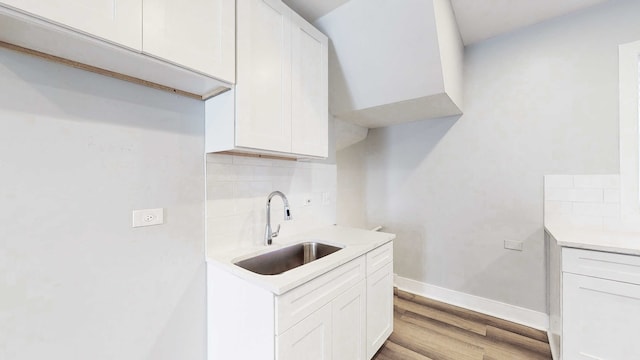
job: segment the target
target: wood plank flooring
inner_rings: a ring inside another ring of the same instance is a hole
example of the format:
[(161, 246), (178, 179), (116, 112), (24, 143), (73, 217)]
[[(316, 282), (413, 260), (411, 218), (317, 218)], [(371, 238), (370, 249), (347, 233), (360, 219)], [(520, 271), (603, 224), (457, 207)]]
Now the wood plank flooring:
[(394, 301), (394, 331), (373, 359), (378, 360), (524, 360), (552, 360), (546, 332), (426, 298), (402, 291), (396, 290)]

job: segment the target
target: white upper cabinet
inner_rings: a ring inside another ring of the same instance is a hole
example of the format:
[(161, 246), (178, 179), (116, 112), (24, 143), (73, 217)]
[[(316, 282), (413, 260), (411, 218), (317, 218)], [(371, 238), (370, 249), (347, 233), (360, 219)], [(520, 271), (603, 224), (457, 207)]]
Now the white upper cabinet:
[(207, 99), (231, 88), (235, 80), (235, 0), (192, 0), (187, 3), (171, 0), (0, 0), (0, 41), (25, 49), (31, 53), (66, 64), (77, 65), (84, 69), (148, 86), (199, 99)]
[(0, 3), (20, 12), (82, 32), (138, 51), (142, 50), (142, 0), (53, 0), (2, 0)]
[(247, 148), (262, 149), (280, 152), (291, 152), (291, 80), (290, 61), (291, 55), (290, 16), (291, 10), (279, 0), (239, 0), (237, 8), (237, 49), (238, 55), (237, 62), (238, 70), (236, 92), (236, 145)]
[(142, 51), (147, 54), (231, 83), (235, 82), (235, 0), (193, 0), (187, 3), (176, 0), (143, 0), (143, 42)]
[(328, 140), (318, 134), (328, 134), (328, 73), (327, 56), (328, 42), (327, 37), (296, 14), (293, 14), (292, 31), (292, 142), (292, 153), (314, 155), (324, 157), (328, 156)]
[(324, 158), (328, 156), (328, 80), (327, 37), (291, 10), (279, 0), (237, 0), (237, 78), (235, 92), (209, 100), (206, 107), (207, 141), (206, 152), (232, 151), (243, 153), (254, 153), (293, 157), (311, 157)]

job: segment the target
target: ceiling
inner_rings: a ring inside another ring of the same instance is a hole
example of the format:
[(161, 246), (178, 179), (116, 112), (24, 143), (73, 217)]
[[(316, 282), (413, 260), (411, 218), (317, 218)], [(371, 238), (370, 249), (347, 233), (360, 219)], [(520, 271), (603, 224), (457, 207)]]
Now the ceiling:
[(282, 0), (286, 4), (308, 21), (312, 22), (347, 2), (349, 0)]
[[(610, 0), (451, 0), (458, 23), (463, 42), (467, 45), (484, 40), (497, 35), (506, 33), (517, 29), (598, 4)], [(349, 0), (282, 0), (289, 6), (309, 21), (312, 22), (347, 2)]]

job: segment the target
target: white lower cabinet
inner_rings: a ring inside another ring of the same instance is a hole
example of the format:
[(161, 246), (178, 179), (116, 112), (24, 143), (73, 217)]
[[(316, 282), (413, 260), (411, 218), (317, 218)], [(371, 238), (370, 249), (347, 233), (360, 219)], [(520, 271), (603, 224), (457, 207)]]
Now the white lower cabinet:
[(561, 360), (602, 359), (640, 359), (640, 342), (638, 342), (638, 325), (640, 321), (640, 257), (636, 256), (578, 249), (562, 248), (561, 266), (562, 270), (561, 287)]
[(366, 296), (367, 300), (367, 328), (366, 332), (367, 336), (366, 342), (367, 346), (367, 355), (369, 359), (376, 353), (393, 331), (393, 291), (389, 292), (389, 288), (393, 289), (393, 263), (388, 264), (367, 277), (367, 292)]
[(332, 340), (332, 360), (367, 360), (365, 343), (366, 335), (366, 324), (367, 308), (366, 299), (367, 293), (364, 279), (352, 288), (335, 299), (332, 303), (332, 321), (333, 325)]
[(288, 330), (283, 334), (276, 337), (276, 345), (277, 359), (286, 360), (298, 360), (302, 359), (317, 360), (330, 358), (332, 351), (332, 308), (331, 304), (327, 304)]
[(563, 276), (564, 327), (563, 354), (565, 359), (640, 359), (640, 348), (638, 326), (640, 322), (640, 286), (633, 284), (566, 273)]
[(282, 360), (318, 359), (349, 360), (366, 360), (365, 344), (366, 291), (364, 279), (356, 285), (304, 319), (281, 335), (276, 337), (276, 343), (277, 359)]
[(297, 360), (369, 360), (392, 332), (393, 326), (393, 288), (392, 243), (390, 242), (350, 261), (280, 295), (276, 295), (250, 282), (233, 275), (223, 267), (208, 266), (208, 359)]

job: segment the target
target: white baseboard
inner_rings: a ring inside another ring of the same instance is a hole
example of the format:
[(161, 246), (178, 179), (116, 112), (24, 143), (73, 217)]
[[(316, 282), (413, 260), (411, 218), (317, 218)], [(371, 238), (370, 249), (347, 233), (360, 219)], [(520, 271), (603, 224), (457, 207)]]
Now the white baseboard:
[(547, 334), (551, 351), (552, 357), (553, 360), (559, 360), (560, 356), (558, 352), (559, 350), (559, 344), (556, 344), (556, 339), (549, 330), (548, 332), (547, 330)]
[(547, 314), (485, 298), (456, 291), (424, 283), (410, 279), (401, 277), (394, 274), (394, 280), (395, 286), (402, 290), (446, 303), (482, 313), (499, 318), (517, 323), (537, 329), (547, 331), (549, 327), (549, 318)]

